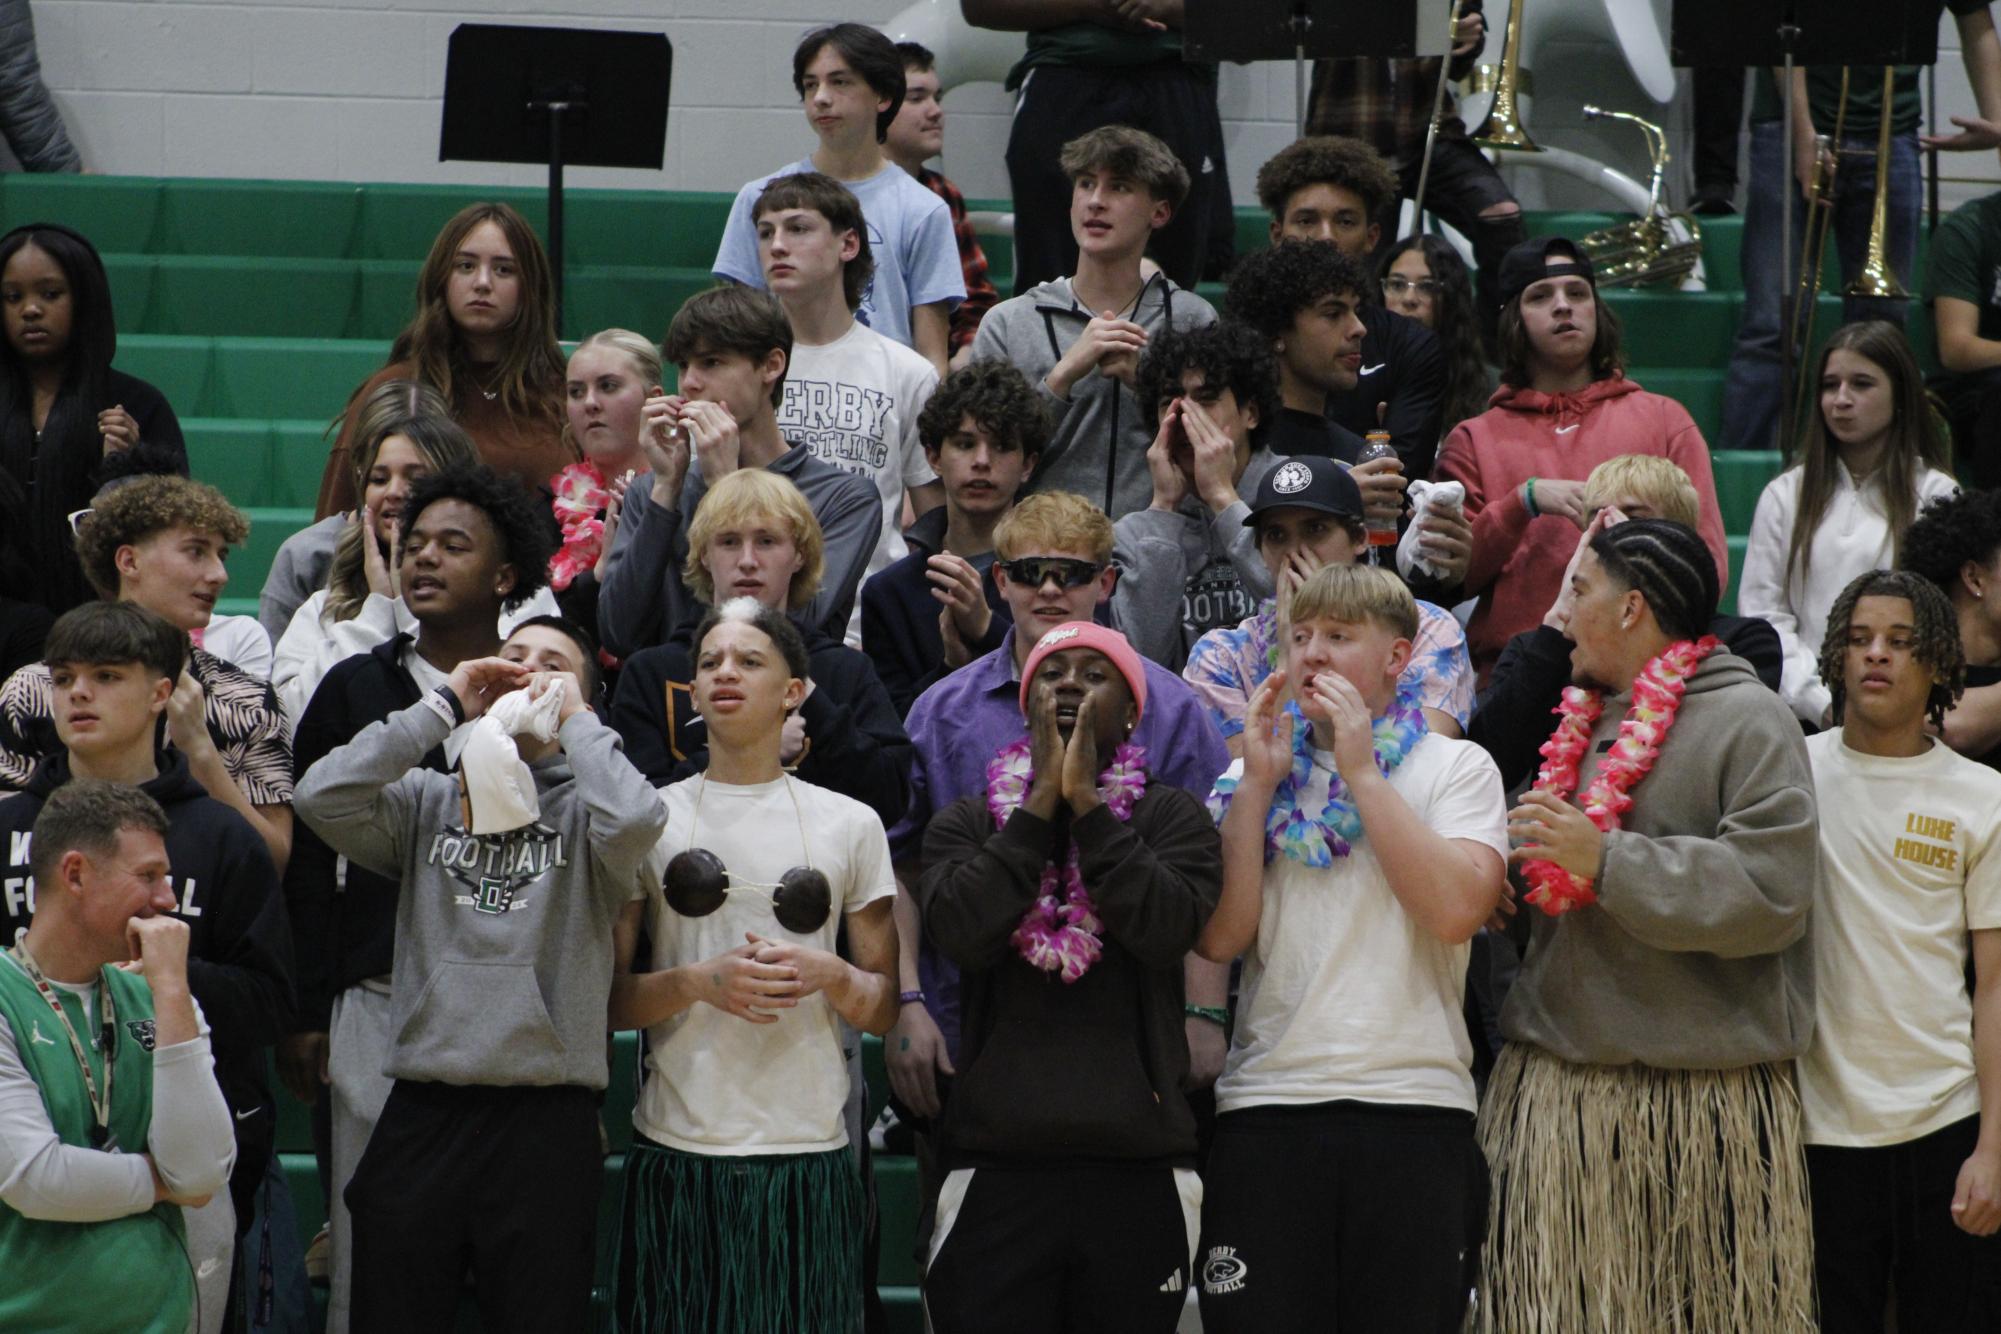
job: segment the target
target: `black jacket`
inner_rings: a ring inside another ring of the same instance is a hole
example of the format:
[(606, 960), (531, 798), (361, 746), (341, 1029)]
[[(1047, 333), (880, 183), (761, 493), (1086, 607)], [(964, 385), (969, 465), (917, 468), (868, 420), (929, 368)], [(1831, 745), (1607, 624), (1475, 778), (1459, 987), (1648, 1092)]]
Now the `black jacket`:
[[(818, 631), (805, 631), (813, 690), (801, 708), (809, 747), (795, 769), (798, 779), (831, 789), (871, 807), (887, 827), (900, 819), (906, 810), (911, 746), (898, 713), (867, 656)], [(623, 739), (626, 758), (658, 786), (705, 771), (708, 758), (705, 728), (692, 703), (693, 655), (687, 640), (678, 639), (637, 652), (624, 663), (608, 721)]]
[[(938, 949), (960, 968), (964, 1012), (958, 1072), (943, 1123), (944, 1153), (949, 1166), (1107, 1162), (1194, 1165), (1197, 1126), (1182, 1087), (1189, 1068), (1184, 1016), (1183, 961), (1221, 896), (1221, 839), (1199, 801), (1186, 791), (1151, 784), (1124, 824), (1102, 806), (1066, 828), (1019, 810), (996, 832), (983, 793), (965, 797), (933, 816), (926, 830), (919, 900), (924, 929)], [(1102, 956), (1078, 981), (1066, 984), (1022, 960), (1009, 939), (1036, 898), (1045, 862), (1066, 857), (1070, 837), (1080, 849), (1082, 877), (1105, 927)]]
[[(900, 718), (905, 716), (920, 695), (948, 673), (939, 621), (942, 605), (932, 594), (927, 574), (930, 551), (915, 549), (865, 582), (862, 588), (862, 648), (872, 662)], [(967, 646), (971, 661), (998, 648), (1011, 625), (1011, 610), (1002, 598), (989, 568), (980, 582), (992, 615), (985, 639)]]
[(1379, 403), (1389, 404), (1383, 424), (1403, 464), (1406, 479), (1429, 479), (1442, 433), (1445, 369), (1444, 358), (1435, 335), (1419, 323), (1371, 303), (1363, 305), (1357, 312), (1367, 327), (1362, 346), (1362, 378), (1355, 389), (1329, 397), (1326, 416), (1358, 437), (1377, 427)]
[[(345, 862), (302, 821), (295, 823), (294, 841), (284, 879), (285, 900), (291, 915), (297, 959), (299, 1003), (296, 1027), (301, 1031), (327, 1031), (333, 997), (351, 985), (392, 972), (398, 883)], [(400, 635), (374, 649), (337, 663), (321, 682), (299, 722), (293, 738), (295, 777), (302, 777), (311, 765), (367, 726), (417, 702), (421, 691), (400, 660), (412, 636)], [(443, 772), (448, 768), (442, 746), (425, 756), (426, 765)]]
[[(1540, 762), (1540, 748), (1557, 726), (1553, 717), (1564, 688), (1570, 684), (1572, 641), (1554, 628), (1540, 626), (1512, 637), (1503, 650), (1467, 727), (1467, 738), (1486, 749), (1499, 767), (1505, 790), (1512, 792), (1533, 776)], [(1710, 623), (1709, 632), (1721, 639), (1727, 651), (1749, 662), (1768, 689), (1779, 691), (1783, 652), (1778, 633), (1763, 619), (1720, 615)]]
[[(265, 1174), (275, 1135), (276, 1111), (266, 1079), (267, 1049), (289, 1029), (293, 999), (293, 941), (274, 866), (263, 840), (236, 811), (209, 796), (178, 751), (164, 749), (157, 754), (158, 776), (139, 785), (164, 809), (169, 822), (166, 844), (178, 917), (190, 927), (188, 977), (191, 992), (209, 1024), (216, 1079), (233, 1114), (238, 1152), (230, 1184), (241, 1228), (248, 1226), (253, 1193)], [(0, 886), (0, 933), (8, 943), (29, 923), (34, 892), (29, 869), (29, 833), (47, 797), (71, 778), (65, 751), (44, 758), (23, 791), (0, 801), (0, 842), (7, 856)]]

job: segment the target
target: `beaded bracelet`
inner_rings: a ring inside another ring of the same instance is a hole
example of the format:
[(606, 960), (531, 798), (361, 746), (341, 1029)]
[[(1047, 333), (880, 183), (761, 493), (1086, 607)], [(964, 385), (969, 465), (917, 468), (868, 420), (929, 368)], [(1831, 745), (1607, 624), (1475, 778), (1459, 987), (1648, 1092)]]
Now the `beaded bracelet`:
[(926, 994), (921, 990), (911, 990), (901, 992), (898, 998), (900, 1004), (910, 1004), (923, 1003)]
[(1227, 1006), (1203, 1006), (1190, 1003), (1183, 1006), (1186, 1017), (1206, 1020), (1222, 1027), (1227, 1027), (1229, 1016)]

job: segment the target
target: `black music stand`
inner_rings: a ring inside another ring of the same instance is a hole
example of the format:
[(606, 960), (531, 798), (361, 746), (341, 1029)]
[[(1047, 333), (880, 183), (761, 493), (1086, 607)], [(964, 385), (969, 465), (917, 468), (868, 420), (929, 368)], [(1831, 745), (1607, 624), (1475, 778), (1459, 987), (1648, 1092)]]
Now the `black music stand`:
[(566, 165), (662, 169), (673, 49), (663, 33), (473, 24), (461, 24), (449, 41), (439, 159), (547, 164), (549, 169), (548, 248), (554, 288), (554, 322), (560, 338), (563, 312), (563, 173)]
[[(1795, 66), (1935, 64), (1937, 57), (1938, 7), (1929, 5), (1888, 3), (1884, 0), (1674, 0), (1670, 42), (1672, 64), (1681, 67), (1780, 67), (1789, 87)], [(1781, 423), (1785, 421), (1796, 398), (1797, 359), (1806, 350), (1795, 347), (1799, 329), (1791, 226), (1795, 176), (1792, 99), (1782, 91), (1784, 168), (1781, 183)]]
[(1449, 10), (1443, 2), (1419, 4), (1419, 0), (1381, 0), (1364, 6), (1352, 0), (1187, 0), (1183, 32), (1184, 59), (1202, 62), (1280, 60), (1291, 58), (1295, 63), (1296, 134), (1305, 134), (1306, 61), (1310, 57), (1371, 57), (1401, 59), (1448, 53)]

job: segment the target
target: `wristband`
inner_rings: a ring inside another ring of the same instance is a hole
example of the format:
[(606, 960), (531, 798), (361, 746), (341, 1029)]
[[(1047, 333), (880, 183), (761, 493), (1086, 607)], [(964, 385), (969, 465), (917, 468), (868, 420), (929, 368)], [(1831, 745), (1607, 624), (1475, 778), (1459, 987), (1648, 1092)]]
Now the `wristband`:
[(422, 702), (434, 711), (451, 727), (455, 729), (465, 722), (465, 712), (462, 704), (448, 685), (441, 685), (422, 697)]
[(1524, 490), (1524, 505), (1532, 519), (1541, 516), (1535, 501), (1534, 495), (1537, 478), (1531, 477), (1526, 480)]
[(921, 1004), (925, 998), (923, 990), (909, 990), (899, 993), (898, 999), (900, 1004), (906, 1005), (911, 1004)]
[(1185, 1017), (1206, 1020), (1224, 1028), (1228, 1027), (1229, 1014), (1226, 1006), (1204, 1006), (1193, 1004), (1184, 1004)]

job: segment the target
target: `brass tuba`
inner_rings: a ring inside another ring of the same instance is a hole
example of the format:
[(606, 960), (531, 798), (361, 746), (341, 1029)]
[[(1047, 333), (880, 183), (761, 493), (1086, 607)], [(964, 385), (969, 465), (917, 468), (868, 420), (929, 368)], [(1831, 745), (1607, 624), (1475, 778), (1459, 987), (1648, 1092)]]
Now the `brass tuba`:
[(1530, 138), (1517, 105), (1523, 73), (1520, 62), (1525, 0), (1511, 0), (1501, 62), (1494, 87), (1494, 95), (1486, 118), (1470, 137), (1477, 146), (1496, 150), (1535, 153), (1544, 151)]
[(1694, 271), (1702, 256), (1701, 228), (1690, 214), (1669, 212), (1664, 200), (1664, 175), (1669, 156), (1665, 135), (1659, 126), (1631, 113), (1605, 110), (1589, 103), (1582, 108), (1586, 119), (1618, 119), (1638, 125), (1647, 137), (1652, 163), (1647, 214), (1588, 234), (1579, 240), (1580, 248), (1592, 259), (1600, 287), (1679, 285)]

